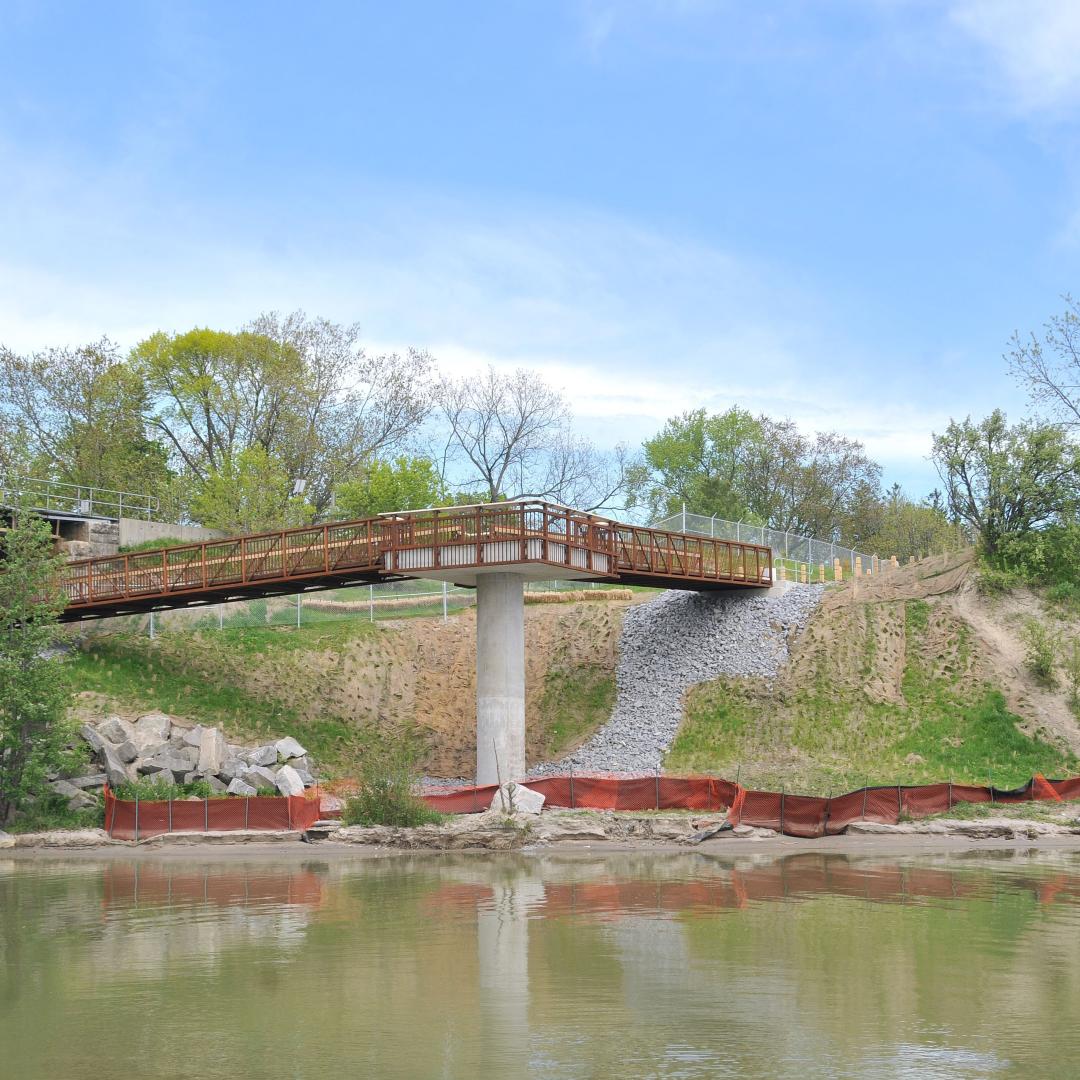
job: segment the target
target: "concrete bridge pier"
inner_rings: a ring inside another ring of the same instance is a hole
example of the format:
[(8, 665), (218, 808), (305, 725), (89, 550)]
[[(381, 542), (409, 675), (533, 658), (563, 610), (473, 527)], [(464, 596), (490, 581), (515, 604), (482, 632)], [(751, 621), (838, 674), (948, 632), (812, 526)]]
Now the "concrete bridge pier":
[(525, 774), (525, 664), (523, 575), (493, 571), (476, 574), (477, 603), (477, 752), (476, 783), (483, 786), (520, 778)]

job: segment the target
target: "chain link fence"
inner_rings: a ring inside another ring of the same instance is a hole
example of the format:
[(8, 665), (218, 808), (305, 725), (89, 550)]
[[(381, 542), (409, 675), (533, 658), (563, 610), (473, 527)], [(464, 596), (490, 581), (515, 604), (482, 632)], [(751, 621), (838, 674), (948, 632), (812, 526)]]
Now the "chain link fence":
[[(124, 616), (79, 624), (79, 634), (135, 632), (156, 636), (163, 633), (196, 632), (257, 627), (299, 627), (348, 620), (361, 620), (373, 623), (414, 617), (441, 618), (445, 620), (476, 603), (476, 590), (427, 580), (409, 580), (369, 586), (362, 586), (161, 611), (148, 614)], [(610, 590), (617, 587), (586, 581), (541, 581), (525, 583), (526, 594), (562, 594), (583, 591)]]
[[(803, 566), (814, 568), (824, 567), (826, 580), (833, 580), (833, 567), (838, 559), (845, 575), (854, 575), (858, 559), (865, 573), (871, 573), (875, 563), (874, 555), (835, 543), (811, 538), (784, 530), (690, 513), (685, 510), (654, 523), (652, 527), (728, 540), (758, 544), (771, 548), (775, 565), (796, 572)], [(819, 572), (815, 569), (809, 575), (817, 581)]]

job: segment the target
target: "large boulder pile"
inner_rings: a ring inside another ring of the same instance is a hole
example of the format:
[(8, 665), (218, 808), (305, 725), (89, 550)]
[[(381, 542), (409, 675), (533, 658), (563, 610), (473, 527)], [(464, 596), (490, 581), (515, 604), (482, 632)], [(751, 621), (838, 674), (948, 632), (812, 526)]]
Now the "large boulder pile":
[(51, 786), (56, 793), (67, 796), (72, 810), (94, 805), (90, 791), (103, 788), (106, 782), (114, 789), (144, 777), (167, 785), (205, 781), (217, 793), (245, 796), (264, 795), (297, 795), (316, 783), (314, 768), (304, 747), (292, 736), (254, 747), (229, 743), (219, 728), (184, 724), (160, 712), (150, 712), (130, 721), (115, 715), (81, 726), (79, 734), (91, 750), (91, 765), (82, 775), (55, 779)]

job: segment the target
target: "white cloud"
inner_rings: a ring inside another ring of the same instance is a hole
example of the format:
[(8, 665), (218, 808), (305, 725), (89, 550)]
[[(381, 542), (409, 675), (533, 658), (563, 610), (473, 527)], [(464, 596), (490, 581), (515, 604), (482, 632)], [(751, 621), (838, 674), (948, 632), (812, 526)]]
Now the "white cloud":
[(951, 21), (983, 46), (995, 60), (1015, 106), (1026, 112), (1063, 109), (1080, 102), (1080, 4), (1075, 0), (955, 0), (950, 10)]
[(449, 371), (486, 365), (537, 367), (571, 399), (581, 427), (602, 443), (639, 442), (677, 412), (698, 407), (721, 411), (733, 405), (790, 417), (810, 429), (839, 429), (864, 440), (871, 452), (923, 471), (929, 419), (917, 404), (905, 405), (887, 386), (861, 384), (850, 346), (829, 329), (828, 304), (772, 266), (759, 265), (686, 236), (661, 234), (612, 217), (561, 208), (472, 206), (435, 201), (415, 193), (351, 192), (349, 207), (327, 206), (320, 214), (256, 205), (196, 210), (161, 189), (121, 175), (97, 175), (65, 162), (26, 163), (0, 179), (0, 342), (24, 350), (109, 336), (127, 346), (156, 329), (182, 330), (197, 325), (236, 327), (262, 310), (302, 308), (341, 321), (359, 321), (372, 347), (426, 346)]

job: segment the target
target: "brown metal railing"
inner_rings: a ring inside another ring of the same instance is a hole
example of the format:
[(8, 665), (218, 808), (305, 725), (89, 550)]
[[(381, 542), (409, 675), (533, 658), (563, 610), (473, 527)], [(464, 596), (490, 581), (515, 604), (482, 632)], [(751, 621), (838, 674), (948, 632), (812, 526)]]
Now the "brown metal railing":
[(622, 524), (543, 502), (509, 502), (477, 506), (411, 512), (341, 523), (317, 525), (69, 563), (61, 574), (71, 618), (88, 608), (169, 606), (222, 599), (223, 595), (283, 592), (334, 585), (364, 574), (372, 581), (502, 565), (541, 563), (565, 568), (567, 575), (679, 587), (734, 585), (761, 586), (771, 583), (771, 554), (768, 548)]

